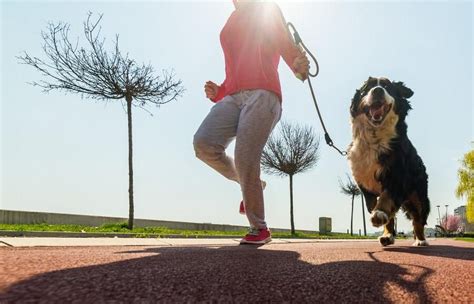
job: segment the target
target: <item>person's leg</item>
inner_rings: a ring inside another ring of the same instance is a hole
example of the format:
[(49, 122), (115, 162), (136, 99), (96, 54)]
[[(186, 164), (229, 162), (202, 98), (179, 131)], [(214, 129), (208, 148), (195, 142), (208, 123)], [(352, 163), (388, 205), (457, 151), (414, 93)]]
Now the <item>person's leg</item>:
[[(239, 209), (239, 213), (243, 215), (245, 215), (245, 204), (243, 199), (240, 203)], [(267, 183), (265, 181), (261, 180), (262, 190), (265, 190)]]
[(231, 96), (227, 96), (221, 101), (214, 105), (211, 110), (198, 129), (194, 137), (193, 145), (195, 150), (196, 156), (228, 179), (238, 182), (238, 177), (235, 168), (234, 160), (230, 157), (226, 155), (225, 150), (236, 135), (239, 118), (241, 111), (237, 100)]
[(272, 130), (280, 118), (281, 110), (281, 104), (278, 97), (274, 93), (263, 90), (253, 90), (241, 93), (245, 99), (243, 104), (236, 136), (235, 161), (236, 168), (239, 178), (245, 204), (246, 215), (252, 228), (261, 229), (267, 228), (264, 212), (264, 203), (262, 187), (260, 176), (260, 160), (263, 149)]

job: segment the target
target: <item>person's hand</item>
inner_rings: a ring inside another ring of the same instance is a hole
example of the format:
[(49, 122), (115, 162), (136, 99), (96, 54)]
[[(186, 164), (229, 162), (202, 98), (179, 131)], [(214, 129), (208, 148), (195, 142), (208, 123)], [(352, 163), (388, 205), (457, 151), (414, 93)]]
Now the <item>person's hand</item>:
[(303, 81), (307, 79), (309, 71), (309, 61), (306, 55), (306, 52), (302, 51), (301, 51), (299, 56), (294, 59), (293, 65), (295, 72), (295, 74), (299, 74), (300, 75), (302, 79), (301, 80)]
[(213, 82), (211, 81), (207, 81), (204, 87), (205, 93), (207, 98), (212, 99), (210, 100), (214, 99), (217, 95), (219, 88), (219, 86)]

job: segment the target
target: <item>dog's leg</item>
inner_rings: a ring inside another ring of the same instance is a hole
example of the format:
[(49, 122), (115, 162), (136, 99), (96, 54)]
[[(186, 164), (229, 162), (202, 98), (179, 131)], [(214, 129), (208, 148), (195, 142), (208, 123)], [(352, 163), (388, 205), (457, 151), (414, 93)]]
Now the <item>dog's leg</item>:
[(415, 241), (413, 244), (413, 246), (428, 246), (428, 243), (425, 238), (424, 229), (424, 225), (419, 222), (415, 220), (413, 220), (413, 225), (414, 231)]
[(405, 208), (409, 216), (412, 220), (415, 241), (412, 246), (427, 246), (428, 242), (426, 241), (424, 232), (424, 228), (429, 211), (429, 201), (425, 194), (424, 198), (425, 204), (420, 199), (418, 193), (412, 193), (405, 204)]
[(395, 209), (395, 204), (393, 200), (390, 196), (387, 191), (383, 191), (379, 197), (376, 205), (374, 209), (371, 214), (371, 221), (374, 227), (379, 227), (388, 223), (391, 216), (394, 212), (396, 208)]
[(384, 231), (383, 235), (378, 238), (379, 241), (382, 246), (387, 246), (395, 243), (395, 239), (394, 222), (394, 217), (391, 217), (390, 221), (384, 227)]
[(416, 213), (415, 211), (412, 215), (413, 220), (412, 220), (414, 231), (415, 243), (414, 241), (413, 246), (428, 246), (428, 242), (426, 241), (424, 231), (424, 227), (426, 223), (427, 214), (423, 211), (423, 205), (419, 199), (418, 200), (418, 196), (412, 196), (413, 200), (412, 199), (412, 203), (415, 207)]
[(360, 190), (361, 188), (362, 193), (364, 196), (367, 209), (370, 214), (374, 208), (375, 208), (377, 200), (377, 196), (374, 194), (368, 191), (360, 185), (359, 186)]

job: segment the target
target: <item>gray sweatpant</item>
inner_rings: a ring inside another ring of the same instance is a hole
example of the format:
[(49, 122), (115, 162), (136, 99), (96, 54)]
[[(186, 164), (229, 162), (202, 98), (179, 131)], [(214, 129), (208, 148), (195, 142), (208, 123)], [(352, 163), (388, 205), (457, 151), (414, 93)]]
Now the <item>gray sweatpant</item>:
[[(262, 152), (272, 130), (281, 117), (281, 103), (277, 95), (270, 91), (258, 89), (243, 91), (226, 97), (212, 107), (211, 111), (204, 120), (194, 136), (194, 147), (196, 156), (228, 179), (238, 182), (241, 187), (247, 217), (252, 228), (262, 229), (267, 228), (265, 220), (263, 192), (260, 177), (260, 161)], [(225, 150), (235, 137), (236, 141), (234, 156), (235, 160), (225, 154)]]

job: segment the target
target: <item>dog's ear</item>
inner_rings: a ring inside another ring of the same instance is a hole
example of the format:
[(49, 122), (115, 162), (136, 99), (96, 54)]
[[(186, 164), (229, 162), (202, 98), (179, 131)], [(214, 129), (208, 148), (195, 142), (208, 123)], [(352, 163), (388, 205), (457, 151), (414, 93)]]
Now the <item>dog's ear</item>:
[(350, 110), (352, 117), (354, 117), (358, 115), (358, 110), (361, 98), (361, 92), (360, 90), (356, 90), (356, 91), (353, 98), (352, 99)]
[(402, 82), (393, 82), (393, 83), (397, 90), (399, 94), (402, 98), (407, 98), (405, 99), (412, 97), (414, 93), (410, 88), (406, 87), (404, 83)]
[(374, 79), (376, 79), (370, 76), (369, 77), (362, 85), (359, 90), (362, 91), (366, 90), (370, 81)]
[(352, 99), (351, 107), (350, 110), (353, 117), (357, 116), (358, 109), (362, 95), (367, 89), (369, 82), (374, 78), (370, 77), (361, 85), (362, 86), (358, 89), (357, 89)]

